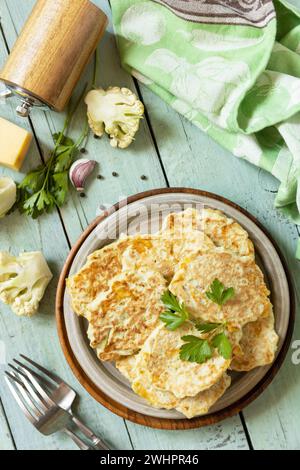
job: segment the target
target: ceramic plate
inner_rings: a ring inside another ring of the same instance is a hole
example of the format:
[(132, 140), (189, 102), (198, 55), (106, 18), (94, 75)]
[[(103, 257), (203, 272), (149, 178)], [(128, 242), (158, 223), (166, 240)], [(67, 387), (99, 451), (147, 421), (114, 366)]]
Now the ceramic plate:
[[(196, 190), (176, 189), (152, 191), (135, 196), (114, 207), (91, 224), (73, 249), (67, 261), (60, 280), (57, 298), (57, 315), (60, 338), (68, 360), (79, 379), (96, 398), (117, 413), (139, 423), (137, 416), (152, 417), (146, 424), (154, 425), (165, 422), (161, 427), (170, 428), (166, 423), (173, 423), (172, 428), (193, 427), (198, 425), (211, 423), (238, 411), (260, 393), (271, 380), (283, 360), (289, 343), (293, 325), (293, 296), (286, 269), (281, 256), (266, 232), (251, 216), (237, 206), (222, 198)], [(188, 207), (195, 207), (200, 209), (204, 206), (220, 210), (240, 223), (247, 231), (255, 246), (257, 261), (264, 273), (266, 281), (271, 292), (271, 299), (274, 306), (276, 329), (280, 339), (276, 359), (272, 365), (255, 369), (247, 373), (231, 373), (232, 385), (210, 411), (209, 415), (188, 420), (177, 411), (155, 409), (132, 391), (128, 382), (117, 370), (113, 364), (100, 362), (89, 345), (86, 332), (87, 322), (72, 312), (69, 294), (65, 288), (65, 277), (74, 274), (84, 265), (89, 254), (118, 238), (121, 233), (132, 235), (138, 232), (147, 233), (154, 233), (160, 228), (162, 220), (168, 213), (182, 210)], [(175, 422), (188, 422), (192, 425), (177, 426)]]

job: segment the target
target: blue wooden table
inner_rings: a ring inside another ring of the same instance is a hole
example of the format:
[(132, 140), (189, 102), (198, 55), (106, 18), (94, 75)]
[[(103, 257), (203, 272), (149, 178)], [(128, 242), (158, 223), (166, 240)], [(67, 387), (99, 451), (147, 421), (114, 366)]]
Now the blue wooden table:
[[(227, 197), (252, 213), (271, 233), (284, 253), (293, 277), (299, 306), (300, 298), (300, 263), (293, 258), (298, 235), (297, 228), (272, 207), (278, 184), (273, 177), (228, 153), (170, 108), (144, 86), (137, 83), (120, 68), (111, 22), (99, 49), (101, 62), (98, 82), (102, 86), (117, 85), (126, 86), (138, 92), (148, 112), (136, 140), (126, 151), (112, 149), (107, 139), (97, 140), (91, 138), (88, 143), (88, 157), (99, 162), (99, 171), (105, 179), (93, 179), (85, 199), (72, 192), (67, 203), (63, 208), (35, 221), (16, 212), (0, 221), (0, 250), (9, 250), (16, 255), (19, 251), (41, 250), (45, 255), (55, 276), (40, 307), (40, 314), (31, 319), (17, 318), (5, 305), (0, 304), (0, 351), (6, 350), (6, 361), (1, 353), (2, 362), (8, 362), (13, 357), (22, 352), (35, 359), (65, 378), (80, 394), (77, 412), (100, 435), (116, 449), (264, 449), (300, 449), (300, 365), (293, 364), (291, 350), (279, 374), (263, 395), (240, 414), (217, 425), (191, 431), (161, 431), (139, 426), (115, 416), (92, 399), (76, 380), (65, 361), (57, 337), (54, 314), (54, 304), (57, 279), (70, 248), (96, 215), (100, 205), (115, 203), (119, 198), (149, 189), (170, 186), (182, 186), (202, 189)], [(43, 438), (26, 420), (8, 392), (2, 376), (5, 364), (0, 364), (0, 449), (73, 449), (75, 445), (61, 434)], [(34, 132), (35, 140), (23, 169), (24, 173), (34, 167), (48, 154), (52, 144), (52, 133), (61, 129), (64, 116), (50, 112), (34, 111), (29, 119), (17, 118), (14, 109), (17, 102), (13, 100), (8, 103), (0, 102), (0, 115)], [(30, 12), (35, 0), (0, 0), (1, 29), (0, 34), (0, 67), (3, 64), (26, 18)], [(111, 17), (108, 0), (96, 0), (97, 4)], [(85, 110), (82, 105), (74, 131), (78, 134)], [(0, 168), (0, 175), (8, 174), (19, 180), (22, 176)], [(300, 337), (298, 315), (293, 341)], [(81, 87), (91, 72), (90, 68), (81, 82)], [(111, 176), (116, 171), (119, 177)]]

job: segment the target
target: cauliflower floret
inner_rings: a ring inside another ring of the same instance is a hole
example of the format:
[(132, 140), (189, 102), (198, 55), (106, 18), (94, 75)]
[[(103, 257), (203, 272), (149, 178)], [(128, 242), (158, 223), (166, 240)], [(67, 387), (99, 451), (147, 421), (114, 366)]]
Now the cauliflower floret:
[(138, 100), (137, 96), (127, 88), (111, 87), (106, 90), (98, 89), (90, 91), (85, 98), (85, 102), (88, 107), (88, 115), (89, 125), (95, 134), (101, 137), (106, 132), (110, 137), (110, 142), (113, 147), (125, 148), (129, 146), (134, 139), (134, 137), (139, 128), (140, 119), (143, 117), (144, 109), (142, 102)]
[(6, 214), (12, 207), (16, 201), (17, 195), (17, 190), (16, 185), (12, 179), (8, 177), (1, 177), (0, 175), (0, 218), (4, 217)]
[(43, 296), (47, 286), (52, 278), (52, 275), (42, 253), (40, 252), (33, 252), (21, 253), (17, 258), (6, 252), (0, 252), (0, 300), (10, 306), (14, 313), (20, 316), (32, 316), (37, 312), (39, 304)]

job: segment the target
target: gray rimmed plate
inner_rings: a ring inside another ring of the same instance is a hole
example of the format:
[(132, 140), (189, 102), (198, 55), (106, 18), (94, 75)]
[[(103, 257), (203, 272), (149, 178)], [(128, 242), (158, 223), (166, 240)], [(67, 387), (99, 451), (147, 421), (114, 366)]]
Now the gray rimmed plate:
[[(205, 424), (210, 424), (235, 413), (252, 400), (265, 388), (281, 365), (288, 347), (293, 327), (294, 314), (293, 309), (293, 295), (284, 263), (280, 254), (268, 235), (250, 215), (231, 202), (217, 196), (199, 191), (179, 188), (153, 191), (134, 196), (113, 207), (91, 224), (73, 249), (62, 272), (57, 295), (57, 318), (60, 337), (65, 354), (77, 377), (98, 400), (117, 414), (144, 424), (172, 429), (199, 426)], [(276, 329), (280, 339), (275, 362), (269, 366), (257, 368), (247, 373), (232, 373), (232, 385), (206, 416), (188, 420), (177, 411), (155, 409), (132, 391), (128, 382), (117, 370), (113, 364), (100, 362), (89, 345), (86, 333), (87, 325), (85, 319), (77, 317), (72, 310), (69, 296), (65, 286), (65, 277), (74, 274), (84, 265), (89, 254), (118, 238), (121, 233), (132, 234), (139, 232), (152, 234), (160, 228), (162, 220), (168, 213), (182, 210), (188, 207), (200, 208), (204, 206), (219, 209), (239, 222), (247, 231), (255, 246), (258, 263), (262, 269), (271, 292), (271, 299), (274, 306)], [(137, 417), (147, 417), (146, 421)]]

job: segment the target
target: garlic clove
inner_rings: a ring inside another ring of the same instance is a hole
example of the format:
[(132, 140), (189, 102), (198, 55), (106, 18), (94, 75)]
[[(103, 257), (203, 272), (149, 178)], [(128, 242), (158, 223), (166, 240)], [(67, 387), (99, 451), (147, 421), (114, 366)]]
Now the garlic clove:
[(84, 190), (86, 181), (88, 177), (94, 170), (97, 162), (93, 160), (83, 159), (77, 159), (72, 165), (69, 171), (69, 177), (74, 187), (78, 192), (82, 192)]
[(15, 182), (9, 177), (0, 177), (0, 218), (4, 217), (6, 214), (12, 207), (16, 201), (17, 195), (17, 190)]

